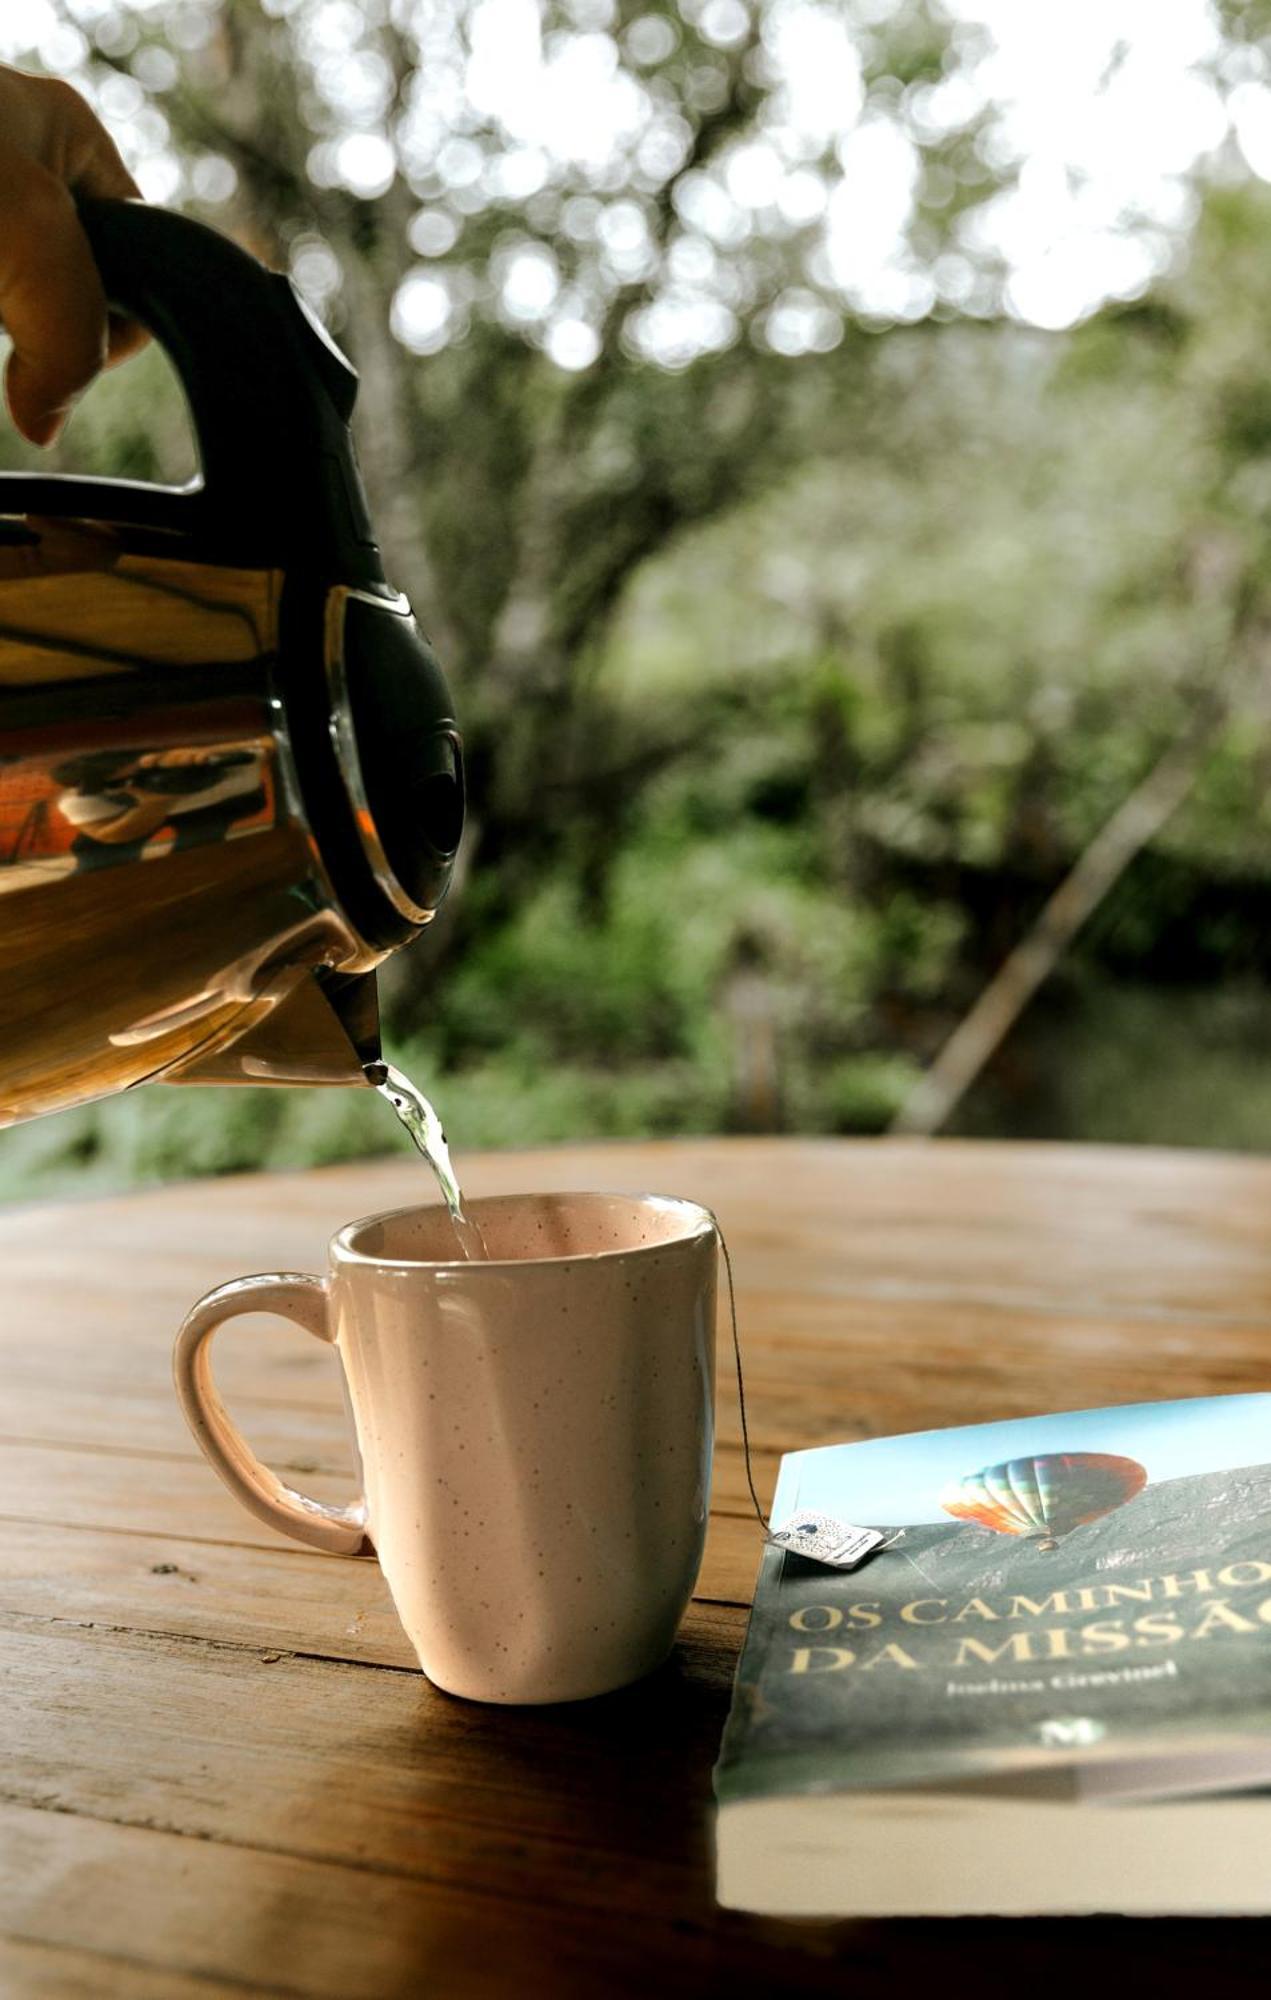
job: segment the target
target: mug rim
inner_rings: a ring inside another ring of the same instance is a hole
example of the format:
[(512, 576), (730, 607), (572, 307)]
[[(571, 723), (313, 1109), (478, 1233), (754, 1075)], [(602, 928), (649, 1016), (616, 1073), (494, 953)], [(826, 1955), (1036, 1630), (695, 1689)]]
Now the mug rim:
[(424, 1212), (446, 1213), (445, 1201), (409, 1203), (355, 1218), (336, 1231), (330, 1241), (331, 1261), (380, 1270), (420, 1270), (463, 1274), (554, 1269), (570, 1264), (589, 1264), (686, 1248), (719, 1233), (714, 1213), (690, 1198), (618, 1189), (550, 1189), (534, 1192), (478, 1196), (465, 1204), (465, 1214), (478, 1222), (480, 1209), (497, 1203), (549, 1199), (572, 1201), (619, 1201), (681, 1212), (691, 1223), (682, 1233), (658, 1241), (617, 1246), (613, 1248), (540, 1257), (469, 1259), (459, 1255), (443, 1258), (373, 1255), (356, 1247), (354, 1236), (370, 1227)]

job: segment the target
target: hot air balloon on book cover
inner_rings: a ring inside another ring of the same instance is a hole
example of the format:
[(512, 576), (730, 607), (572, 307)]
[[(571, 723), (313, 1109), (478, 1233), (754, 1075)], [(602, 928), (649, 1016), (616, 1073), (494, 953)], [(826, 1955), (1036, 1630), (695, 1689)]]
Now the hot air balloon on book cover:
[(1084, 1524), (1103, 1518), (1135, 1497), (1147, 1483), (1147, 1471), (1136, 1459), (1102, 1451), (1070, 1451), (1035, 1454), (984, 1466), (949, 1483), (940, 1494), (940, 1506), (951, 1516), (981, 1525), (996, 1533), (1029, 1539), (1044, 1553), (1057, 1549), (1062, 1538)]

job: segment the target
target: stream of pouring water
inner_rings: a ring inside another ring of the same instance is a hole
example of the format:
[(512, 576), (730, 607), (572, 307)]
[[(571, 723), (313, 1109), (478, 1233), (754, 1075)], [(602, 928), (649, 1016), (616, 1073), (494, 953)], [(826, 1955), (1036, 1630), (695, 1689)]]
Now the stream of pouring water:
[(407, 1076), (391, 1064), (379, 1062), (366, 1065), (367, 1080), (388, 1102), (424, 1160), (434, 1172), (444, 1198), (459, 1248), (469, 1261), (486, 1261), (489, 1253), (479, 1225), (464, 1213), (460, 1187), (453, 1167), (444, 1129), (435, 1108)]

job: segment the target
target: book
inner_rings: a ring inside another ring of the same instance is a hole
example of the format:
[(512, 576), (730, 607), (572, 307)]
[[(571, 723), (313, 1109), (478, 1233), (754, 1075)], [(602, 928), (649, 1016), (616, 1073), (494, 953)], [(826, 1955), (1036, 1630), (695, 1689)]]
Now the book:
[(1067, 1413), (798, 1451), (782, 1459), (771, 1522), (811, 1531), (813, 1514), (882, 1531), (882, 1544), (852, 1571), (820, 1565), (779, 1546), (767, 1545), (717, 1768), (717, 1895), (724, 1906), (787, 1916), (1271, 1912), (1271, 1790), (1271, 1687), (1271, 1395), (1242, 1395)]

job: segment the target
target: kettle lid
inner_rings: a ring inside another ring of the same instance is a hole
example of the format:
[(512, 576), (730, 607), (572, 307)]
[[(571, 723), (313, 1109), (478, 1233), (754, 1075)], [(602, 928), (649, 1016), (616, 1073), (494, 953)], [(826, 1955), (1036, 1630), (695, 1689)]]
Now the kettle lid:
[(360, 842), (378, 887), (402, 921), (413, 926), (428, 922), (446, 892), (465, 818), (461, 744), (446, 683), (433, 653), (404, 599), (337, 587), (328, 598), (326, 656), (332, 741), (352, 804)]

